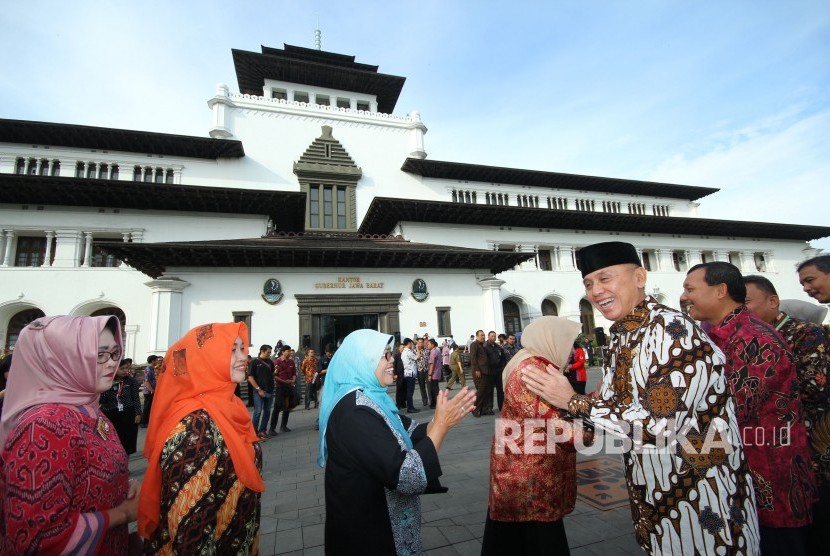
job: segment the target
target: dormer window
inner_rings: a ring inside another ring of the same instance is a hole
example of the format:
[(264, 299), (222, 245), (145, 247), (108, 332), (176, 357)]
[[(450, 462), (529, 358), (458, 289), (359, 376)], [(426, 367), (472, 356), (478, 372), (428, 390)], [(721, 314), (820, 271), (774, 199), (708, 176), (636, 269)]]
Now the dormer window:
[(274, 99), (287, 100), (287, 91), (284, 89), (277, 88), (273, 88), (271, 92), (271, 97)]
[(365, 101), (357, 101), (356, 106), (357, 110), (369, 111), (369, 102)]
[(315, 103), (320, 106), (329, 106), (330, 103), (330, 99), (328, 95), (318, 94), (317, 94), (315, 99)]
[(294, 172), (298, 177), (300, 188), (307, 196), (306, 229), (313, 230), (356, 231), (357, 224), (356, 211), (356, 187), (362, 173), (342, 146), (332, 135), (332, 127), (323, 125), (321, 136), (316, 139), (294, 165)]
[(351, 104), (350, 99), (341, 97), (337, 97), (336, 102), (337, 107), (339, 108), (343, 108), (347, 109), (351, 108)]
[(307, 92), (301, 91), (294, 91), (293, 97), (294, 101), (306, 103), (310, 102), (309, 101), (309, 95)]

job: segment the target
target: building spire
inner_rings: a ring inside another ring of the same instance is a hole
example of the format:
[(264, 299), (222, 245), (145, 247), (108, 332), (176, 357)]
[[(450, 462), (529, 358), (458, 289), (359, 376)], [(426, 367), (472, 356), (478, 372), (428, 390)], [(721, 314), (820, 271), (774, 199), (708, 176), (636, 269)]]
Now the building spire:
[(317, 19), (317, 27), (315, 31), (315, 47), (317, 50), (321, 50), (321, 31), (319, 27), (319, 16)]

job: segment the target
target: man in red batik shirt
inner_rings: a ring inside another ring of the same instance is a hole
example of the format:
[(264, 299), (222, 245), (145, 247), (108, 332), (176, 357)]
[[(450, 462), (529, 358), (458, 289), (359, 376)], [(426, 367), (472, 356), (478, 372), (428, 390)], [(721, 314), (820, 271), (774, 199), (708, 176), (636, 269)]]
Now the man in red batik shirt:
[(709, 322), (713, 327), (708, 335), (725, 354), (727, 377), (736, 401), (738, 423), (754, 484), (760, 526), (761, 552), (764, 556), (776, 554), (807, 554), (807, 540), (816, 490), (811, 464), (806, 431), (802, 418), (795, 362), (788, 346), (774, 328), (745, 307), (746, 288), (739, 270), (732, 264), (718, 261), (696, 265), (690, 269), (684, 282), (681, 303), (690, 307), (689, 314), (695, 319)]

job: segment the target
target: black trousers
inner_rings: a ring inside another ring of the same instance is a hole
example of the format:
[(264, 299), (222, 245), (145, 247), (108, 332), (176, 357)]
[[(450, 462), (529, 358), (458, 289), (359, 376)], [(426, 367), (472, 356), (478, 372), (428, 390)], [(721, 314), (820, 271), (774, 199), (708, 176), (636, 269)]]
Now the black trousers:
[(503, 556), (507, 554), (525, 555), (534, 554), (540, 554), (560, 556), (566, 556), (570, 554), (563, 521), (559, 520), (551, 522), (536, 521), (520, 522), (504, 522), (492, 520), (488, 510), (482, 542), (481, 556)]
[(405, 403), (408, 410), (416, 409), (414, 405), (413, 398), (415, 387), (417, 380), (415, 377), (407, 377), (402, 379), (404, 382), (406, 390), (406, 396)]
[(423, 406), (428, 406), (428, 396), (426, 387), (427, 373), (423, 372), (418, 372), (417, 378), (420, 389), (422, 400)]
[(429, 387), (430, 401), (429, 407), (434, 409), (436, 407), (437, 399), (439, 393), (439, 389), (440, 380), (430, 379), (429, 383)]
[(113, 410), (105, 410), (104, 413), (114, 426), (120, 441), (125, 450), (128, 455), (135, 453), (137, 445), (138, 426), (135, 422), (136, 415), (134, 406), (126, 406), (123, 411)]
[(290, 405), (292, 392), (292, 388), (286, 385), (279, 383), (275, 391), (274, 406), (271, 416), (269, 426), (269, 432), (275, 432), (279, 415), (282, 410), (283, 413), (281, 428), (286, 428), (289, 415), (291, 410)]
[(489, 374), (482, 373), (477, 383), (476, 400), (475, 411), (482, 413), (492, 412), (493, 408), (493, 377)]
[(820, 554), (827, 550), (830, 545), (830, 487), (819, 487), (818, 492), (819, 500), (813, 506), (813, 522), (810, 528), (808, 546), (808, 554)]
[(807, 545), (809, 534), (809, 526), (786, 528), (776, 528), (759, 525), (761, 556), (813, 556), (813, 554), (807, 552)]
[(153, 394), (149, 394), (145, 393), (144, 398), (144, 403), (141, 422), (140, 424), (146, 426), (149, 424), (151, 410), (152, 408)]
[(499, 410), (501, 410), (504, 402), (504, 392), (503, 385), (502, 372), (500, 371), (494, 374), (496, 375), (493, 378), (496, 394), (497, 402)]
[(406, 407), (407, 401), (407, 385), (405, 377), (402, 375), (398, 375), (396, 382), (396, 405), (398, 408), (402, 408)]

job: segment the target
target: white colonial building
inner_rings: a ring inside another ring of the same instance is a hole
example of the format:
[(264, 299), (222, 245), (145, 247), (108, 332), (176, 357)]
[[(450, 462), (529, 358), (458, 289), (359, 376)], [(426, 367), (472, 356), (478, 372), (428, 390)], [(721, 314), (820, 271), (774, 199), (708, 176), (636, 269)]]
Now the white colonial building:
[(424, 333), (465, 338), (478, 328), (517, 331), (538, 315), (557, 314), (582, 321), (586, 333), (609, 325), (585, 302), (578, 268), (580, 247), (600, 241), (625, 240), (636, 245), (649, 272), (649, 292), (676, 306), (686, 268), (704, 260), (729, 260), (748, 273), (760, 273), (772, 279), (783, 297), (804, 299), (793, 266), (816, 252), (806, 242), (830, 235), (830, 227), (697, 219), (698, 201), (716, 189), (429, 160), (425, 147), (426, 127), (417, 112), (393, 113), (405, 78), (379, 73), (377, 67), (354, 62), (354, 57), (285, 45), (284, 49), (263, 48), (261, 53), (233, 50), (239, 93), (220, 83), (208, 104), (213, 116), (208, 138), (30, 121), (0, 120), (0, 340), (12, 347), (22, 326), (42, 314), (117, 314), (124, 324), (127, 354), (140, 362), (148, 353), (161, 353), (189, 327), (209, 321), (245, 320), (251, 328), (253, 345), (283, 341), (320, 348), (359, 326), (407, 336)]

